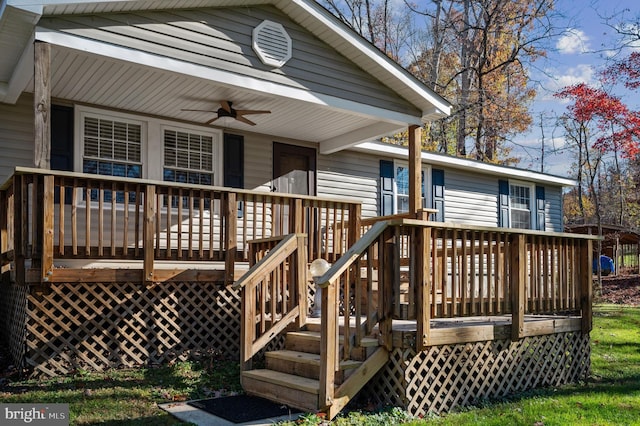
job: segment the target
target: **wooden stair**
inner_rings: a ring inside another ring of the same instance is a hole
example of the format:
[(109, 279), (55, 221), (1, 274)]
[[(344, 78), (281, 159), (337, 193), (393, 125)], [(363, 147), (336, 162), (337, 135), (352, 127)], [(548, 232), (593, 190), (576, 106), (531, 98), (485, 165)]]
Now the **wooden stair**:
[(329, 408), (320, 403), (320, 332), (313, 329), (318, 327), (311, 324), (305, 330), (286, 333), (285, 349), (265, 353), (265, 369), (250, 370), (242, 372), (242, 385), (247, 394), (258, 396), (302, 410), (314, 412), (327, 410), (333, 418), (346, 404), (373, 376), (387, 362), (388, 356), (386, 349), (380, 347), (377, 338), (363, 338), (361, 345), (352, 349), (350, 359), (339, 363), (339, 369), (336, 373), (334, 404)]

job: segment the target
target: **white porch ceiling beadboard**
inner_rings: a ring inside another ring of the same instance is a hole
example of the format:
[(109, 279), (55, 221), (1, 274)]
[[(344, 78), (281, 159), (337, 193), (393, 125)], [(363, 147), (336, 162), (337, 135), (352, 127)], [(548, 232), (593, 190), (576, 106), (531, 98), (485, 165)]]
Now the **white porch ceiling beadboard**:
[(247, 116), (258, 125), (250, 126), (231, 119), (222, 120), (224, 127), (220, 125), (221, 119), (213, 127), (251, 131), (279, 137), (315, 142), (328, 140), (350, 132), (378, 124), (377, 120), (338, 110), (278, 96), (255, 92), (241, 88), (221, 85), (206, 80), (133, 64), (71, 49), (54, 46), (52, 50), (52, 97), (81, 103), (201, 124), (214, 117), (216, 113), (180, 111), (184, 109), (203, 109), (218, 110), (220, 100), (232, 101), (235, 109), (247, 109), (270, 110), (272, 114), (254, 115)]

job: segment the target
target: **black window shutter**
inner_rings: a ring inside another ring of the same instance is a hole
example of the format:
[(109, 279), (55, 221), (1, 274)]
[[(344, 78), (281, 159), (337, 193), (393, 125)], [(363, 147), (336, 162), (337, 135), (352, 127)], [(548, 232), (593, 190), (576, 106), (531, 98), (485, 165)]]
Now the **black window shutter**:
[[(223, 155), (223, 165), (224, 171), (223, 186), (233, 188), (244, 188), (244, 136), (229, 134), (224, 134)], [(244, 211), (244, 202), (238, 203), (238, 217), (243, 217)]]
[(432, 188), (433, 208), (437, 210), (437, 213), (435, 213), (435, 220), (437, 221), (444, 222), (445, 218), (445, 177), (444, 170), (436, 169), (432, 169)]
[(498, 201), (499, 225), (501, 227), (509, 227), (510, 220), (509, 213), (509, 185), (508, 181), (504, 180), (499, 180), (499, 197)]
[(73, 138), (74, 128), (74, 111), (73, 107), (57, 105), (53, 105), (51, 109), (51, 150), (50, 165), (52, 170), (73, 171), (74, 163), (74, 142)]
[[(74, 111), (73, 107), (57, 105), (52, 105), (51, 110), (51, 141), (50, 164), (51, 170), (73, 171), (74, 167)], [(72, 196), (72, 188), (66, 188), (65, 193), (65, 204), (71, 204)], [(54, 202), (59, 204), (60, 198), (59, 189), (54, 192)]]
[(384, 160), (380, 160), (380, 215), (383, 216), (394, 214), (393, 208), (394, 202), (393, 186), (394, 174), (394, 167), (392, 161)]
[(238, 188), (244, 188), (244, 137), (239, 135), (225, 134), (224, 137), (224, 175), (223, 184), (225, 187)]
[(542, 186), (536, 186), (535, 190), (536, 198), (536, 203), (537, 225), (537, 230), (544, 231), (546, 230), (546, 225), (545, 192), (545, 188)]

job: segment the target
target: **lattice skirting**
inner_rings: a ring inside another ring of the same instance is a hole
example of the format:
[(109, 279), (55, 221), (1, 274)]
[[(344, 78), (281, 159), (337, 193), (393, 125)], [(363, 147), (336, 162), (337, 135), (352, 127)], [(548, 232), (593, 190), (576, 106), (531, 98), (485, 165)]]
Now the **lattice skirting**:
[(589, 336), (576, 332), (529, 337), (516, 342), (502, 340), (431, 347), (427, 350), (417, 353), (412, 349), (394, 349), (387, 365), (366, 387), (362, 396), (377, 404), (399, 406), (414, 415), (425, 415), (430, 412), (438, 413), (450, 410), (457, 406), (473, 405), (483, 400), (503, 397), (539, 387), (549, 387), (575, 382), (585, 378), (590, 368), (590, 351)]
[(26, 321), (27, 315), (27, 299), (29, 290), (27, 286), (19, 286), (11, 284), (7, 280), (0, 283), (0, 339), (9, 351), (15, 365), (20, 367), (24, 367), (25, 361)]
[[(110, 368), (164, 363), (186, 358), (196, 353), (214, 352), (222, 356), (238, 357), (240, 336), (240, 293), (234, 290), (214, 283), (188, 282), (167, 282), (155, 285), (128, 282), (124, 283), (70, 283), (52, 284), (50, 294), (38, 295), (16, 292), (25, 299), (25, 303), (11, 302), (15, 314), (23, 304), (23, 314), (18, 313), (14, 329), (18, 330), (21, 317), (23, 334), (14, 338), (23, 342), (25, 365), (33, 369), (33, 376), (66, 374), (79, 368), (101, 371)], [(16, 352), (19, 345), (15, 340), (12, 344), (12, 352)], [(13, 285), (14, 290), (27, 288)]]

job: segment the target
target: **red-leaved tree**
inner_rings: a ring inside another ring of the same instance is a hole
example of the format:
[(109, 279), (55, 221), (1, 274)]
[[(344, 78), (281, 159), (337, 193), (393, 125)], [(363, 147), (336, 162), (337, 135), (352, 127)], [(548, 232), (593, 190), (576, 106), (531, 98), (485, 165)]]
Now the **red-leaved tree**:
[[(628, 160), (637, 158), (640, 153), (640, 115), (638, 111), (631, 110), (622, 100), (603, 89), (590, 86), (584, 83), (566, 87), (555, 94), (557, 98), (570, 101), (561, 120), (565, 130), (565, 136), (577, 149), (577, 174), (578, 188), (575, 192), (581, 218), (585, 221), (595, 220), (600, 230), (604, 212), (607, 222), (623, 226), (626, 216), (625, 212), (627, 198), (625, 194), (625, 182), (629, 176), (622, 169), (622, 164)], [(609, 68), (601, 76), (601, 83), (608, 83), (613, 70)], [(606, 194), (607, 209), (603, 211), (603, 198)], [(583, 200), (586, 194), (588, 202)]]

